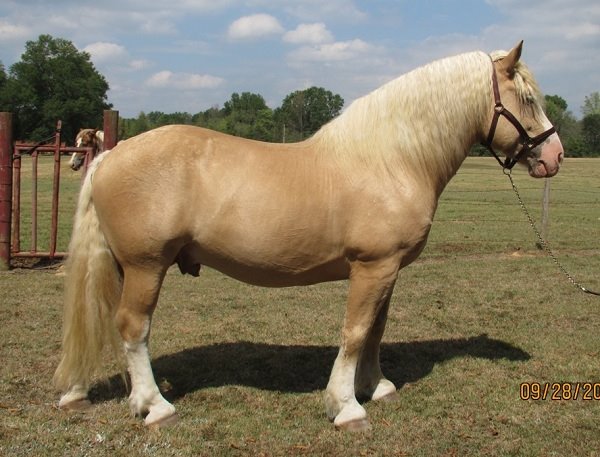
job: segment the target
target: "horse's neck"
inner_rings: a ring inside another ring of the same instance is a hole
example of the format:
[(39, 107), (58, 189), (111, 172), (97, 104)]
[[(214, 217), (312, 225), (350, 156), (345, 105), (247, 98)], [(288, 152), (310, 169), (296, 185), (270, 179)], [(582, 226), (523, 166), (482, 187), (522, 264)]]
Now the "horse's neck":
[(385, 85), (368, 95), (355, 101), (343, 114), (325, 126), (308, 141), (322, 158), (345, 172), (351, 179), (370, 175), (381, 182), (398, 183), (413, 187), (418, 193), (430, 192), (432, 197), (437, 198), (463, 162), (473, 145), (482, 140), (493, 101), (491, 83), (491, 64), (487, 55), (478, 52), (441, 60), (407, 74)]
[(482, 140), (483, 128), (491, 102), (491, 67), (485, 66), (489, 59), (482, 53), (473, 53), (436, 62), (406, 75), (381, 88), (381, 92), (375, 95), (379, 100), (371, 106), (371, 110), (379, 104), (379, 110), (384, 112), (384, 119), (380, 113), (375, 113), (376, 121), (366, 128), (378, 129), (378, 124), (388, 123), (384, 129), (381, 147), (387, 142), (388, 151), (383, 156), (390, 170), (398, 170), (398, 177), (410, 175), (434, 187), (438, 196), (463, 162), (472, 146)]

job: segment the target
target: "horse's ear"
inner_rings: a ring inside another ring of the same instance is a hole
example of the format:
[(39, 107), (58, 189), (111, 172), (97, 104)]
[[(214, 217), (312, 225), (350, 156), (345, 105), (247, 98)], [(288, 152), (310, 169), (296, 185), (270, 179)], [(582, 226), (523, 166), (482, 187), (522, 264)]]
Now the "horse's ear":
[(501, 60), (501, 65), (503, 69), (510, 77), (514, 76), (516, 66), (520, 59), (522, 51), (523, 43), (522, 39), (507, 55), (506, 57)]

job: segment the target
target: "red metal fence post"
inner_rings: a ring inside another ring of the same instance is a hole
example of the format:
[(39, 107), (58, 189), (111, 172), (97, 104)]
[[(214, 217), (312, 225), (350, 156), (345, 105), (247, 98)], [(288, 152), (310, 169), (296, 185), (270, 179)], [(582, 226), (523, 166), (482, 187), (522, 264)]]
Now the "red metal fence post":
[(118, 122), (119, 112), (115, 110), (104, 110), (103, 130), (104, 132), (104, 150), (109, 150), (115, 147), (118, 141)]
[(12, 221), (11, 258), (15, 252), (20, 252), (20, 241), (21, 193), (20, 191), (21, 187), (21, 156), (20, 151), (14, 144), (13, 148), (12, 167), (13, 180), (12, 187)]
[(12, 200), (12, 113), (4, 112), (0, 112), (0, 270), (5, 270), (10, 267), (11, 239), (11, 222)]
[(58, 229), (58, 217), (59, 199), (60, 177), (60, 164), (61, 142), (61, 137), (62, 121), (58, 120), (57, 124), (55, 137), (54, 154), (54, 170), (53, 181), (52, 196), (51, 219), (51, 232), (49, 254), (50, 258), (54, 258), (56, 252)]

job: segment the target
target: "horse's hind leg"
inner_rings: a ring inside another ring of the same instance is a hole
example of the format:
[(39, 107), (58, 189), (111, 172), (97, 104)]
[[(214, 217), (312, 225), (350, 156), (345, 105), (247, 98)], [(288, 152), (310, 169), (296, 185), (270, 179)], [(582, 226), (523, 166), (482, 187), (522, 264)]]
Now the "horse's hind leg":
[(145, 425), (162, 424), (174, 418), (175, 409), (161, 394), (155, 382), (151, 367), (148, 346), (152, 315), (157, 303), (159, 292), (166, 270), (165, 268), (145, 269), (128, 267), (124, 269), (124, 280), (122, 297), (116, 315), (116, 322), (123, 339), (128, 368), (131, 379), (131, 393), (129, 397), (130, 408), (134, 414), (142, 416), (146, 414)]
[(386, 317), (386, 311), (380, 312), (389, 302), (397, 274), (399, 262), (395, 259), (387, 259), (382, 261), (364, 262), (355, 262), (352, 266), (349, 295), (342, 335), (342, 343), (331, 373), (325, 396), (326, 410), (329, 418), (333, 420), (336, 427), (354, 430), (363, 430), (369, 427), (366, 411), (357, 401), (355, 387), (361, 355), (365, 349), (370, 335), (375, 326), (377, 332), (383, 332), (383, 328), (375, 324)]

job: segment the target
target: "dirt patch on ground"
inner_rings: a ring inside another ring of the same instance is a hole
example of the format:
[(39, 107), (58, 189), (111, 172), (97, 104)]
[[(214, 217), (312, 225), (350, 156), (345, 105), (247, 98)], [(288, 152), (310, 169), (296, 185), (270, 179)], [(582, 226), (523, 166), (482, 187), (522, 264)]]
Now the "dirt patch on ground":
[(11, 269), (54, 269), (58, 270), (62, 268), (64, 262), (64, 258), (53, 258), (23, 257), (11, 258), (10, 265)]

